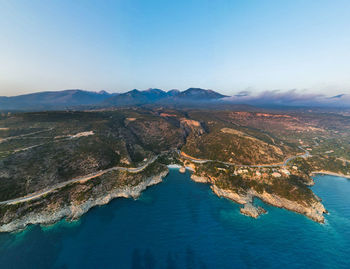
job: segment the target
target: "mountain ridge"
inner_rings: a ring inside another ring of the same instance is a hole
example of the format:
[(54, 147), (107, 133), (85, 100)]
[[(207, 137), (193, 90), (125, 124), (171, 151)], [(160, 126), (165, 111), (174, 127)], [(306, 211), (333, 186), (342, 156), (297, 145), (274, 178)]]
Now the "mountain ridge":
[(0, 110), (16, 110), (21, 111), (44, 110), (55, 110), (77, 108), (81, 108), (84, 106), (91, 106), (103, 108), (108, 107), (115, 107), (134, 106), (150, 104), (157, 104), (161, 102), (165, 104), (182, 103), (192, 103), (200, 101), (203, 102), (221, 99), (228, 96), (223, 95), (212, 90), (208, 90), (197, 88), (190, 88), (184, 91), (172, 90), (167, 92), (160, 89), (153, 88), (142, 91), (136, 89), (123, 93), (109, 93), (105, 91), (95, 92), (76, 89), (57, 91), (47, 91), (8, 97), (4, 96), (0, 96)]
[(231, 96), (224, 95), (211, 89), (193, 88), (182, 91), (175, 89), (167, 91), (156, 88), (152, 88), (145, 90), (134, 89), (130, 91), (122, 93), (109, 93), (105, 91), (101, 91), (97, 92), (74, 89), (58, 91), (47, 91), (7, 97), (8, 96), (0, 96), (0, 111), (32, 111), (55, 110), (79, 110), (100, 109), (121, 107), (140, 106), (164, 106), (179, 107), (188, 106), (193, 107), (197, 106), (216, 107), (227, 107), (241, 105), (246, 105), (263, 108), (288, 109), (294, 108), (313, 109), (319, 108), (323, 109), (350, 108), (350, 94), (340, 94), (329, 97), (325, 95), (319, 94), (306, 93), (294, 90), (286, 91), (269, 91), (253, 94), (247, 91), (240, 92)]
[(48, 91), (40, 92), (8, 97), (4, 96), (0, 96), (0, 110), (20, 110), (27, 111), (25, 110), (49, 109), (47, 110), (68, 108), (73, 106), (88, 105), (93, 105), (104, 100), (109, 97), (115, 95), (105, 92), (106, 91), (96, 92), (86, 91), (78, 89), (68, 89), (70, 90), (54, 91)]

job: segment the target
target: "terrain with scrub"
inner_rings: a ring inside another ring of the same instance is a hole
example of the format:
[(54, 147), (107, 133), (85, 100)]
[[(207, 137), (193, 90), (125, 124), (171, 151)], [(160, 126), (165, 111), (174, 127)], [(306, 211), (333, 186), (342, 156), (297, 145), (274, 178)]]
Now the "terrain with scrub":
[(209, 183), (216, 194), (243, 204), (242, 213), (256, 217), (263, 212), (253, 206), (254, 198), (258, 197), (267, 203), (303, 214), (316, 221), (323, 222), (324, 209), (320, 198), (315, 195), (309, 187), (313, 182), (311, 176), (313, 172), (331, 172), (346, 176), (350, 175), (350, 117), (333, 113), (292, 112), (266, 111), (256, 112), (229, 110), (225, 111), (196, 109), (142, 108), (126, 108), (107, 111), (73, 111), (3, 114), (0, 119), (0, 223), (1, 231), (14, 231), (32, 223), (52, 223), (61, 218), (76, 219), (93, 206), (103, 204), (116, 197), (137, 197), (147, 186), (158, 183), (166, 175), (168, 163), (185, 165), (194, 169), (192, 179)]

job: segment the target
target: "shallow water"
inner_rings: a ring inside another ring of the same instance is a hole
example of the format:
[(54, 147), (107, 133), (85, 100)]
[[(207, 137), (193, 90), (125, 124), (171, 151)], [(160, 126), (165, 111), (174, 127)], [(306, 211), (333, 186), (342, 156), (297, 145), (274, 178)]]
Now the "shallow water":
[(138, 200), (124, 199), (116, 199), (107, 205), (92, 209), (77, 222), (73, 223), (61, 222), (53, 226), (42, 228), (34, 225), (19, 234), (0, 234), (0, 268), (148, 268), (350, 268), (350, 180), (329, 176), (319, 176), (315, 177), (316, 185), (312, 188), (322, 199), (330, 214), (326, 216), (326, 225), (321, 225), (312, 221), (301, 215), (281, 209), (265, 205), (260, 201), (256, 201), (267, 209), (269, 213), (256, 220), (239, 214), (239, 205), (225, 199), (221, 199), (214, 195), (206, 184), (196, 183), (190, 180), (188, 172), (181, 174), (174, 168), (162, 183), (151, 187), (143, 193)]

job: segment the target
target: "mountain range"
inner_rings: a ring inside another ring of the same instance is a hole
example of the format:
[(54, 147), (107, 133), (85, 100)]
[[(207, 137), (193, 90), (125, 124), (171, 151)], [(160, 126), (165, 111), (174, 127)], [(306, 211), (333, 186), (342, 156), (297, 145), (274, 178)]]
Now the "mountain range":
[(302, 107), (306, 108), (310, 107), (331, 108), (350, 108), (350, 94), (340, 94), (329, 97), (321, 94), (303, 93), (295, 90), (285, 91), (267, 91), (256, 94), (245, 91), (240, 92), (232, 96), (227, 96), (214, 91), (198, 88), (190, 88), (184, 91), (175, 90), (165, 91), (159, 89), (150, 89), (142, 91), (136, 89), (123, 93), (109, 93), (105, 91), (93, 92), (78, 89), (72, 90), (54, 91), (50, 91), (7, 97), (0, 97), (0, 111), (39, 111), (46, 110), (83, 109), (100, 108), (121, 107), (147, 105), (178, 106), (192, 106), (233, 105), (241, 104), (253, 106), (266, 107)]
[(45, 110), (63, 109), (89, 107), (118, 107), (133, 106), (149, 104), (188, 104), (202, 102), (210, 102), (228, 97), (214, 91), (197, 88), (190, 88), (184, 91), (172, 90), (167, 92), (159, 89), (150, 89), (142, 91), (136, 89), (123, 93), (108, 93), (104, 91), (98, 92), (92, 92), (81, 90), (69, 90), (46, 92), (42, 92), (16, 96), (10, 97), (0, 97), (0, 110), (13, 110), (22, 111)]

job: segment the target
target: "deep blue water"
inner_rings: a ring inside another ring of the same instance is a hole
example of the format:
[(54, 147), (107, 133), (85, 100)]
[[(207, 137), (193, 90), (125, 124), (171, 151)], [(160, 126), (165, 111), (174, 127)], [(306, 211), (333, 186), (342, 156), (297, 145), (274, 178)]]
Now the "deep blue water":
[(225, 199), (221, 199), (214, 195), (206, 184), (196, 183), (190, 180), (188, 172), (181, 174), (176, 170), (172, 170), (163, 183), (149, 188), (138, 200), (124, 199), (116, 199), (109, 204), (98, 208), (94, 208), (81, 218), (80, 222), (72, 223), (61, 222), (48, 228), (33, 226), (18, 234), (0, 234), (0, 268), (136, 268), (308, 268), (350, 268), (350, 180), (338, 177), (322, 176), (316, 177), (316, 185), (312, 188), (323, 200), (330, 214), (326, 216), (327, 222), (324, 226), (314, 222), (301, 215), (265, 205), (269, 213), (256, 220), (240, 214), (238, 205)]

